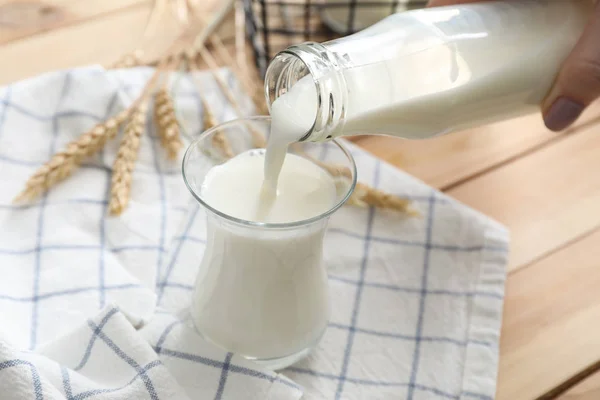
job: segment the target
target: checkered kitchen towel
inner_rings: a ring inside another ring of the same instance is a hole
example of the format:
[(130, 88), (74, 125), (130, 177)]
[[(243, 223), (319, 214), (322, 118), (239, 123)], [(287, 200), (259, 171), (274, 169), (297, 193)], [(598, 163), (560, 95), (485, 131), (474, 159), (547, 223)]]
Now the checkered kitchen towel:
[[(407, 219), (385, 211), (344, 207), (331, 219), (325, 247), (333, 311), (327, 331), (318, 349), (308, 358), (278, 374), (210, 345), (198, 336), (184, 316), (205, 242), (205, 217), (182, 183), (179, 163), (168, 161), (159, 145), (150, 119), (135, 172), (130, 206), (121, 217), (106, 217), (110, 170), (118, 142), (112, 143), (97, 157), (87, 162), (76, 174), (31, 205), (13, 205), (11, 201), (31, 173), (54, 152), (98, 122), (122, 109), (140, 90), (152, 70), (144, 68), (122, 71), (105, 71), (100, 66), (45, 74), (0, 89), (0, 238), (0, 399), (146, 399), (388, 399), (490, 399), (494, 397), (508, 240), (505, 228), (352, 146), (362, 182), (411, 198), (424, 217)], [(198, 83), (222, 121), (237, 117), (209, 74), (182, 78), (173, 81), (177, 107), (188, 136), (200, 133), (203, 110), (197, 94)], [(227, 71), (221, 71), (238, 93), (237, 83)], [(248, 100), (239, 93), (245, 109), (252, 113)]]

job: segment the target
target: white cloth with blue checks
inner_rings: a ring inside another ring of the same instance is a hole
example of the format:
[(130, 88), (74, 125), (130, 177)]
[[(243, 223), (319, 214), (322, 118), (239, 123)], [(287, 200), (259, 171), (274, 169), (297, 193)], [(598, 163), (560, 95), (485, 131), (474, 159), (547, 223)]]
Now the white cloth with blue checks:
[[(54, 152), (98, 122), (122, 109), (140, 90), (152, 70), (146, 68), (112, 71), (92, 67), (51, 73), (0, 88), (0, 176), (4, 189), (0, 194), (0, 398), (5, 399), (301, 399), (493, 399), (495, 390), (508, 237), (504, 227), (452, 200), (351, 145), (361, 181), (413, 199), (422, 218), (405, 218), (386, 211), (345, 207), (331, 218), (324, 253), (330, 279), (332, 311), (329, 327), (317, 350), (310, 357), (277, 374), (215, 347), (197, 335), (184, 315), (204, 246), (205, 215), (187, 192), (180, 174), (180, 163), (167, 161), (149, 118), (134, 176), (130, 206), (120, 218), (106, 217), (110, 172), (118, 142), (110, 143), (100, 155), (86, 162), (73, 176), (31, 205), (15, 205), (10, 203), (30, 174)], [(202, 107), (193, 80), (185, 76), (174, 83), (176, 105), (186, 132), (193, 137), (201, 131)], [(204, 94), (224, 122), (237, 116), (209, 74), (198, 76)], [(251, 105), (229, 73), (222, 71), (250, 114)]]

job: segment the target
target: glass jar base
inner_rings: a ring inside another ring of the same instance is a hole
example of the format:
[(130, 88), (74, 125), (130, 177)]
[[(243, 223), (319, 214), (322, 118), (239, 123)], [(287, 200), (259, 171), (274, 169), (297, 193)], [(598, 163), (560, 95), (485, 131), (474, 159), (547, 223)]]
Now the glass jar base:
[(302, 350), (291, 355), (286, 356), (277, 358), (263, 359), (241, 356), (265, 368), (276, 371), (281, 370), (292, 365), (306, 357), (312, 350), (312, 348), (307, 348)]
[[(270, 358), (261, 358), (245, 355), (242, 353), (234, 353), (265, 368), (275, 371), (281, 370), (301, 360), (310, 354), (312, 350), (316, 347), (324, 334), (326, 329), (323, 329), (314, 342), (307, 347), (297, 352), (280, 357)], [(205, 340), (213, 345), (226, 351), (233, 351), (222, 345), (217, 341), (213, 340), (210, 336), (205, 334), (202, 330), (198, 329), (198, 326), (194, 323), (194, 319), (192, 315), (187, 314), (185, 319), (189, 321), (189, 326), (194, 329), (196, 333), (200, 335)]]

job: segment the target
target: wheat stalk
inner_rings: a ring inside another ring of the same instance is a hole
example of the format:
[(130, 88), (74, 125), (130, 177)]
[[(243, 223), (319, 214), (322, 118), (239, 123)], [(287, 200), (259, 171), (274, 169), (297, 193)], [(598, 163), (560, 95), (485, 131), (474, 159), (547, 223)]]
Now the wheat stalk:
[(248, 61), (246, 54), (246, 50), (245, 48), (246, 44), (245, 35), (247, 30), (246, 27), (246, 20), (244, 6), (243, 2), (238, 2), (235, 3), (234, 21), (235, 33), (236, 65), (246, 72), (248, 71), (243, 68), (247, 63)]
[(135, 110), (125, 127), (122, 139), (113, 165), (113, 173), (111, 181), (111, 185), (109, 205), (109, 211), (111, 215), (120, 215), (129, 202), (132, 178), (132, 174), (137, 158), (144, 129), (144, 125), (147, 108), (145, 101)]
[[(248, 70), (243, 68), (247, 63), (245, 56), (244, 41), (245, 21), (243, 8), (240, 2), (235, 2), (234, 8), (235, 30), (235, 41), (236, 55), (233, 56), (224, 44), (218, 33), (214, 32), (208, 38), (208, 39), (221, 58), (237, 76), (239, 80), (245, 88), (245, 90), (251, 97), (258, 111), (262, 114), (268, 114), (268, 110), (263, 96), (258, 93), (262, 93), (262, 85), (258, 84), (250, 75)], [(206, 19), (199, 11), (191, 1), (187, 0), (190, 12), (195, 19), (205, 24), (207, 23)], [(206, 60), (210, 68), (215, 69), (217, 63), (212, 60)], [(206, 49), (202, 43), (197, 47), (199, 52), (205, 52)]]
[(157, 91), (155, 95), (154, 112), (154, 116), (162, 146), (167, 150), (167, 154), (170, 159), (174, 160), (183, 146), (180, 129), (177, 119), (173, 99), (166, 85)]
[[(214, 58), (204, 46), (201, 46), (199, 52), (200, 55), (207, 64), (209, 66), (211, 74), (230, 104), (231, 104), (239, 117), (243, 117), (244, 114), (233, 92), (223, 78), (218, 72), (218, 65)], [(247, 127), (252, 135), (253, 147), (258, 148), (262, 148), (266, 146), (266, 140), (263, 134), (253, 127), (252, 125), (248, 124)]]
[(105, 122), (98, 124), (89, 131), (67, 144), (65, 149), (53, 155), (51, 159), (37, 170), (27, 181), (23, 190), (15, 199), (15, 202), (19, 202), (32, 200), (72, 174), (84, 159), (100, 151), (108, 140), (112, 139), (117, 133), (121, 125), (125, 120), (128, 114), (128, 110), (125, 110)]
[[(211, 38), (211, 43), (221, 57), (230, 67), (237, 76), (239, 80), (242, 84), (247, 94), (249, 94), (258, 112), (265, 115), (269, 113), (264, 96), (264, 89), (262, 85), (256, 83), (256, 80), (251, 77), (247, 71), (241, 68), (237, 67), (236, 63), (226, 47), (218, 35), (214, 34)], [(221, 82), (222, 85), (225, 82)]]

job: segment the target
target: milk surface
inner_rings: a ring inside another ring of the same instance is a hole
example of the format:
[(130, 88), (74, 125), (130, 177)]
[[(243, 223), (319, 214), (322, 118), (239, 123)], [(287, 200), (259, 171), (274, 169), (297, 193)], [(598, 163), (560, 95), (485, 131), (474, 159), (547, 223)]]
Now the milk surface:
[[(192, 314), (195, 325), (206, 338), (229, 350), (248, 357), (262, 359), (279, 358), (297, 353), (314, 345), (325, 329), (329, 315), (326, 272), (322, 267), (323, 237), (327, 221), (323, 219), (297, 227), (277, 229), (245, 226), (208, 213), (207, 244), (193, 297)], [(276, 195), (266, 200), (263, 185), (265, 157), (265, 150), (251, 150), (211, 169), (206, 176), (201, 189), (201, 195), (205, 202), (221, 212), (236, 218), (251, 221), (281, 223), (305, 220), (329, 211), (336, 204), (336, 188), (332, 177), (320, 167), (298, 155), (288, 154), (283, 163)]]
[(336, 188), (334, 180), (325, 170), (313, 163), (299, 156), (291, 154), (284, 158), (287, 146), (278, 150), (276, 168), (283, 167), (279, 175), (279, 184), (273, 193), (265, 193), (263, 187), (265, 159), (265, 150), (259, 149), (247, 151), (221, 165), (213, 167), (208, 173), (203, 182), (201, 192), (203, 198), (209, 205), (226, 214), (247, 221), (275, 223), (284, 223), (305, 220), (326, 212), (334, 206), (336, 201)]

